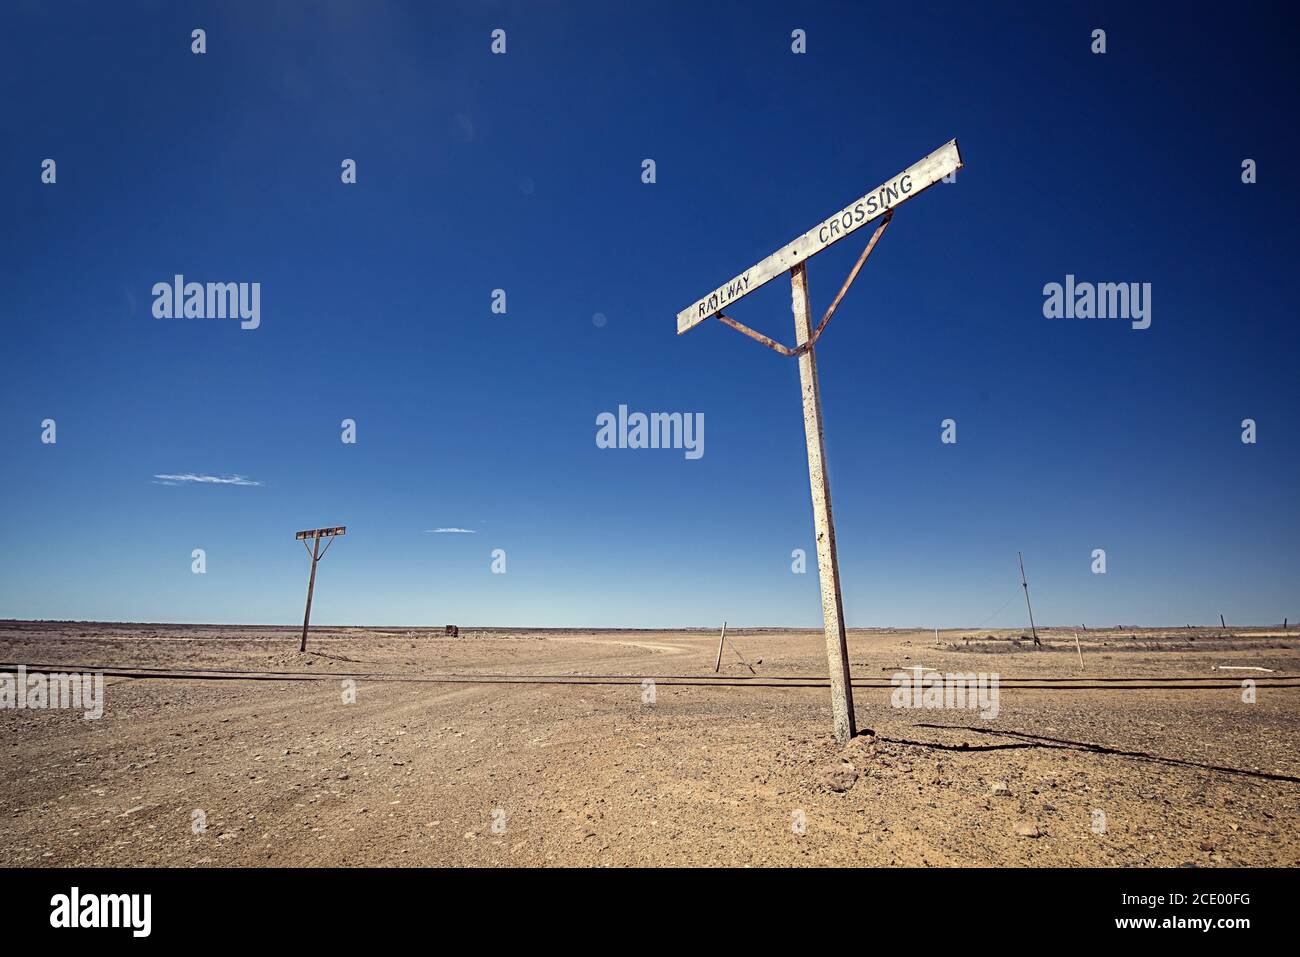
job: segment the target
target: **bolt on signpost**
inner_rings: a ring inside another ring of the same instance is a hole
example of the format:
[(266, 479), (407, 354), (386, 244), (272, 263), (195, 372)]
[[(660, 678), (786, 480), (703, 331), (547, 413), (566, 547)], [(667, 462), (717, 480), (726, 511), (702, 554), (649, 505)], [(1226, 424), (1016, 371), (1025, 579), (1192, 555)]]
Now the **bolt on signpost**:
[[(313, 540), (313, 546), (307, 550), (311, 560), (311, 567), (302, 635), (300, 645), (300, 652), (305, 652), (317, 564), (329, 549), (335, 537), (346, 535), (346, 527), (333, 527), (311, 530), (301, 531), (296, 534), (296, 540), (302, 541), (305, 549), (307, 539)], [(324, 552), (319, 550), (319, 541), (323, 538), (330, 539)]]
[[(825, 455), (819, 385), (813, 347), (891, 220), (896, 207), (964, 166), (954, 139), (676, 315), (679, 335), (716, 315), (721, 322), (785, 356), (798, 358), (803, 402), (805, 432), (832, 703), (834, 735), (841, 744), (850, 740), (856, 733), (839, 572), (829, 486), (825, 469)], [(880, 217), (884, 217), (820, 322), (813, 329), (805, 260)], [(793, 350), (723, 314), (721, 310), (785, 272), (790, 273), (796, 344)]]

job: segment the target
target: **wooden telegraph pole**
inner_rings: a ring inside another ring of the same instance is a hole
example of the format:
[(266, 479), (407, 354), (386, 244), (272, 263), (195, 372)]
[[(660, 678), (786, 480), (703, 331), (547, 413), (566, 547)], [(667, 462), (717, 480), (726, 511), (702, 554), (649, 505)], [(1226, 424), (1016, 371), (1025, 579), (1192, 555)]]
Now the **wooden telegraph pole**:
[(303, 628), (300, 645), (300, 652), (305, 651), (316, 572), (317, 564), (319, 560), (319, 537), (314, 537), (311, 555), (311, 566)]
[(715, 665), (715, 674), (720, 670), (720, 665), (726, 634), (726, 621), (724, 621), (721, 632), (720, 637)]
[[(833, 726), (835, 738), (843, 744), (856, 734), (856, 729), (830, 490), (826, 472), (823, 424), (816, 361), (812, 349), (891, 220), (896, 207), (964, 166), (954, 139), (821, 223), (678, 314), (676, 327), (679, 335), (716, 315), (721, 322), (787, 357), (798, 357), (804, 417), (805, 434), (831, 695)], [(805, 260), (876, 219), (883, 219), (817, 326), (813, 328)], [(790, 274), (796, 345), (793, 350), (723, 314), (722, 309), (785, 272)]]
[[(300, 653), (305, 651), (307, 639), (317, 565), (319, 561), (329, 549), (335, 537), (346, 534), (346, 526), (302, 531), (296, 533), (296, 539), (302, 541), (305, 549), (307, 539), (313, 540), (313, 546), (307, 550), (311, 560), (311, 567), (302, 634), (300, 645)], [(319, 541), (323, 538), (329, 538), (324, 552), (319, 550)]]

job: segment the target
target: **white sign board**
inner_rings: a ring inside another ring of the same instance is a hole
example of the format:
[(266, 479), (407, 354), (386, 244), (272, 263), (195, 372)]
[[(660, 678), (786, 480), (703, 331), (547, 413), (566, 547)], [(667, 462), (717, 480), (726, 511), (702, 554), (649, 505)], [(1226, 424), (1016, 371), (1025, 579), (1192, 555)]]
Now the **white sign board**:
[(677, 333), (681, 334), (716, 314), (740, 298), (763, 285), (926, 189), (963, 166), (955, 139), (862, 197), (722, 286), (713, 291), (677, 315)]

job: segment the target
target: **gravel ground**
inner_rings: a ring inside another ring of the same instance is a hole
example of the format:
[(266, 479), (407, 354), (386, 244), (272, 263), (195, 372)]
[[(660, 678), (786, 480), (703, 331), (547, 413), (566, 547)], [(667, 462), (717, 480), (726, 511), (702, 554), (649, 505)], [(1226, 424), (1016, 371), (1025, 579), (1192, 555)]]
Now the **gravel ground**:
[[(1047, 631), (1044, 652), (1005, 633), (860, 630), (849, 635), (854, 680), (886, 684), (900, 666), (1001, 674), (1003, 682), (995, 720), (966, 709), (893, 709), (889, 687), (855, 689), (857, 724), (869, 730), (844, 748), (831, 739), (827, 689), (674, 685), (665, 675), (712, 677), (717, 633), (463, 629), (460, 639), (415, 629), (319, 629), (302, 655), (292, 628), (0, 622), (0, 662), (32, 664), (296, 672), (321, 681), (106, 677), (104, 716), (88, 721), (75, 711), (0, 709), (0, 846), (8, 866), (415, 865), (419, 866), (864, 865), (1296, 866), (1300, 861), (1300, 688), (1259, 685), (1256, 703), (1243, 703), (1241, 689), (1018, 689), (1008, 679), (1157, 676), (1277, 678), (1264, 673), (1215, 671), (1223, 665), (1268, 667), (1288, 676), (1300, 673), (1295, 632), (1121, 629), (1081, 634), (1082, 670), (1071, 631)], [(825, 675), (821, 633), (744, 629), (730, 632), (722, 674), (772, 676)], [(623, 684), (496, 684), (382, 680), (397, 675), (633, 675)]]

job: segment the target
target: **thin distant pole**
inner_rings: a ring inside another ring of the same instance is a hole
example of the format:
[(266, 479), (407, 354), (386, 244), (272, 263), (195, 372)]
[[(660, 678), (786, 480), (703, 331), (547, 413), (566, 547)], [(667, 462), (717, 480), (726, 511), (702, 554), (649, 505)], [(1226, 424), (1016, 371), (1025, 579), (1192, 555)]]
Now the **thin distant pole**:
[(724, 621), (721, 632), (717, 653), (717, 658), (715, 664), (715, 673), (719, 672), (723, 648), (725, 640), (727, 623)]
[(1025, 576), (1023, 561), (1023, 555), (1018, 551), (1022, 581), (1022, 585), (1024, 589), (1034, 643), (1035, 647), (1041, 647), (1041, 643), (1037, 635), (1032, 613), (1032, 606), (1030, 602), (1027, 580)]
[(314, 542), (311, 568), (302, 635), (300, 645), (300, 652), (305, 652), (306, 645), (316, 570), (319, 557), (319, 537), (315, 537)]
[(1080, 668), (1083, 669), (1083, 661), (1081, 651), (1081, 647), (1077, 630), (1074, 635), (1076, 644), (1076, 648), (1078, 655)]

